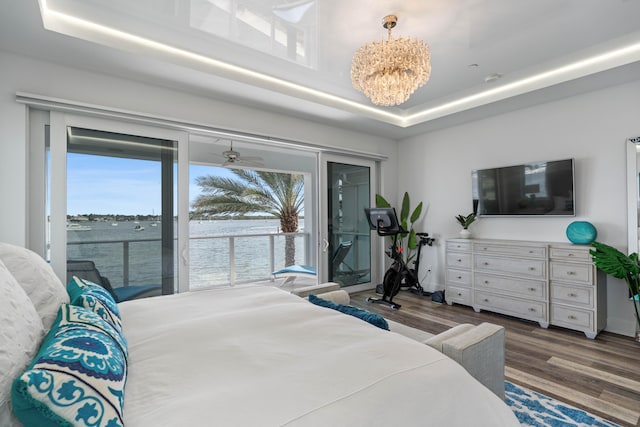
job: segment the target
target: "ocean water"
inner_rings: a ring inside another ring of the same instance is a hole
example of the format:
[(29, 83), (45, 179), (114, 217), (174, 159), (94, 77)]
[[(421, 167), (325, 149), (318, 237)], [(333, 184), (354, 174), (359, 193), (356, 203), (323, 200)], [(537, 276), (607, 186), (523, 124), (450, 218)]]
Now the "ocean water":
[[(272, 270), (284, 267), (284, 254), (285, 236), (279, 233), (279, 219), (256, 219), (252, 220), (230, 220), (190, 221), (189, 257), (190, 261), (189, 280), (191, 289), (229, 284), (232, 280), (237, 283), (268, 279)], [(93, 260), (102, 275), (108, 278), (114, 287), (124, 284), (125, 274), (123, 267), (128, 259), (128, 283), (132, 285), (139, 284), (160, 283), (162, 275), (160, 234), (161, 226), (148, 221), (111, 223), (112, 222), (83, 222), (90, 230), (77, 231), (67, 230), (68, 239), (67, 254), (68, 259), (78, 259)], [(296, 264), (305, 264), (304, 237), (300, 235), (295, 237), (296, 247)], [(137, 225), (143, 227), (144, 231), (134, 231)], [(304, 224), (302, 219), (299, 227), (303, 229)]]

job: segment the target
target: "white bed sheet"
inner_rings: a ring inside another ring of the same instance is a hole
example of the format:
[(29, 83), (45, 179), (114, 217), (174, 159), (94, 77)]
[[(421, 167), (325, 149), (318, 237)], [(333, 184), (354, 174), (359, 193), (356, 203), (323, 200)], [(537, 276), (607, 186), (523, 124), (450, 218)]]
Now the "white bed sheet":
[(259, 286), (245, 286), (203, 291), (131, 301), (119, 305), (129, 346), (129, 372), (125, 392), (125, 426), (130, 427), (193, 426), (487, 426), (519, 426), (514, 415), (502, 401), (468, 374), (462, 367), (436, 350), (397, 334), (379, 329), (353, 317), (312, 305), (303, 299), (276, 288)]

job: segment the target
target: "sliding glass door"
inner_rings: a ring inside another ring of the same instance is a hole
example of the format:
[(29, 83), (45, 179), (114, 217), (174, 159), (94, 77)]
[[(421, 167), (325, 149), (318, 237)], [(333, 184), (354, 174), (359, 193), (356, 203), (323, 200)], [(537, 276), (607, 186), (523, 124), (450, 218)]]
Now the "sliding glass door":
[(324, 275), (320, 280), (337, 282), (343, 287), (359, 286), (363, 288), (370, 287), (370, 283), (377, 278), (371, 267), (372, 256), (374, 252), (369, 228), (364, 209), (370, 207), (374, 199), (375, 163), (371, 161), (325, 155), (321, 155), (321, 164), (322, 176), (321, 182), (324, 188), (321, 193), (323, 198), (322, 221), (323, 245), (322, 260)]
[(49, 171), (50, 203), (48, 219), (50, 252), (52, 265), (61, 278), (66, 279), (72, 274), (82, 275), (82, 271), (95, 268), (125, 300), (138, 292), (148, 291), (145, 295), (170, 294), (178, 290), (178, 278), (184, 263), (181, 248), (178, 165), (181, 150), (186, 149), (186, 137), (183, 133), (69, 115), (51, 112)]
[[(67, 279), (68, 261), (91, 261), (114, 287), (156, 285), (164, 294), (212, 286), (271, 279), (271, 272), (292, 264), (305, 264), (316, 268), (318, 282), (334, 281), (353, 290), (370, 288), (372, 283), (380, 283), (380, 272), (372, 268), (372, 255), (380, 252), (379, 239), (372, 238), (363, 210), (372, 205), (377, 187), (377, 165), (375, 161), (275, 146), (235, 142), (232, 151), (228, 142), (210, 135), (200, 136), (181, 131), (107, 120), (52, 111), (48, 115), (34, 114), (46, 142), (40, 144), (44, 159), (33, 159), (34, 169), (44, 162), (44, 185), (31, 184), (46, 202), (45, 208), (30, 208), (30, 241), (37, 242), (46, 234), (46, 245), (40, 249), (63, 281)], [(260, 212), (241, 218), (240, 230), (225, 230), (211, 221), (218, 221), (225, 226), (232, 223), (206, 212), (196, 212), (193, 203), (204, 188), (198, 185), (198, 177), (213, 175), (234, 177), (234, 165), (228, 166), (227, 153), (238, 154), (244, 159), (259, 158), (262, 164), (258, 169), (269, 172), (301, 175), (304, 179), (303, 207), (298, 213), (298, 230), (285, 232), (282, 224)], [(294, 241), (295, 254), (289, 257), (286, 242)], [(248, 225), (261, 226), (250, 231)], [(215, 233), (208, 229), (215, 224)]]

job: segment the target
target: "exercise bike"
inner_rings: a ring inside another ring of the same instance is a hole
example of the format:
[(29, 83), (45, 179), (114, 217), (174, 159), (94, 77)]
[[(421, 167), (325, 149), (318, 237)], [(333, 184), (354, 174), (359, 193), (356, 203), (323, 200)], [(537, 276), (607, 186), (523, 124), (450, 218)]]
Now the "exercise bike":
[(385, 253), (395, 261), (385, 274), (383, 282), (383, 289), (396, 279), (395, 275), (400, 275), (400, 290), (405, 290), (421, 296), (430, 296), (431, 292), (425, 291), (420, 283), (419, 275), (419, 269), (422, 247), (425, 246), (432, 246), (435, 239), (430, 237), (428, 233), (420, 232), (415, 234), (418, 238), (417, 246), (418, 245), (416, 257), (412, 262), (412, 268), (409, 268), (403, 260), (402, 254), (393, 255), (394, 245)]
[(408, 233), (408, 231), (402, 228), (398, 222), (396, 213), (394, 208), (365, 208), (365, 210), (371, 229), (376, 231), (379, 236), (393, 236), (393, 241), (389, 250), (384, 253), (394, 261), (385, 274), (383, 282), (383, 298), (367, 298), (368, 302), (385, 304), (393, 309), (399, 309), (401, 305), (393, 302), (393, 297), (395, 297), (400, 290), (403, 284), (413, 292), (423, 295), (428, 295), (423, 289), (419, 282), (418, 272), (421, 248), (426, 245), (431, 246), (435, 239), (428, 237), (428, 233), (415, 233), (419, 237), (417, 258), (413, 262), (413, 269), (409, 268), (404, 260), (401, 250), (398, 246), (398, 235)]

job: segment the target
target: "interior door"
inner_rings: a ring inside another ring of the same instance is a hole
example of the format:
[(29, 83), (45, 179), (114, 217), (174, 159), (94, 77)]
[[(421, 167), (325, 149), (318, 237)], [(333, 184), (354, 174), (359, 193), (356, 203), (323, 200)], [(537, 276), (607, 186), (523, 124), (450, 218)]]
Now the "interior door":
[(371, 206), (374, 200), (376, 184), (376, 165), (373, 161), (324, 154), (320, 156), (321, 213), (320, 218), (320, 257), (319, 280), (323, 282), (330, 281), (339, 283), (343, 287), (349, 287), (354, 290), (371, 288), (371, 282), (377, 283), (378, 279), (372, 264), (375, 243), (372, 239), (364, 209)]

